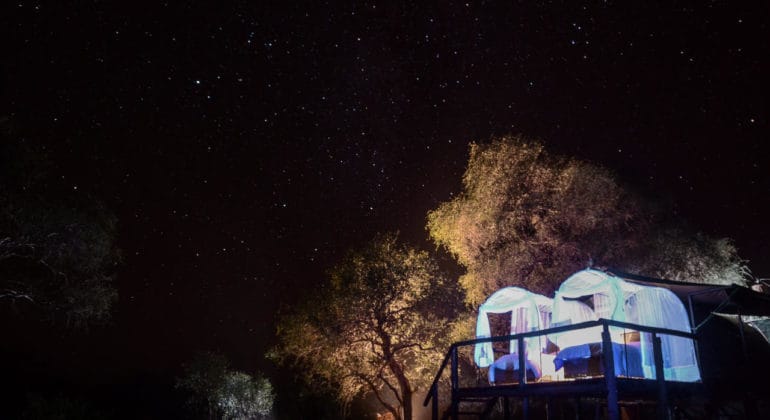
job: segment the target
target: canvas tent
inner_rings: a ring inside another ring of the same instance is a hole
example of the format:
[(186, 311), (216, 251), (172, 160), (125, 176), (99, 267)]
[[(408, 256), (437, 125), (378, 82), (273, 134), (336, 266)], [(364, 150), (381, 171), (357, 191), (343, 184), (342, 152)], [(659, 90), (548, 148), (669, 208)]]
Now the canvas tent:
[(701, 379), (715, 395), (737, 395), (765, 387), (766, 378), (770, 376), (770, 343), (759, 328), (766, 327), (770, 318), (770, 295), (766, 289), (755, 290), (739, 285), (719, 285), (668, 280), (648, 277), (610, 269), (613, 274), (629, 282), (646, 286), (663, 287), (673, 292), (689, 309), (692, 329), (698, 336), (697, 345)]
[[(511, 313), (511, 334), (520, 333), (544, 329), (549, 326), (552, 301), (547, 297), (516, 287), (506, 287), (495, 292), (480, 306), (477, 321), (476, 338), (486, 338), (491, 336), (490, 325), (488, 315), (493, 314)], [(489, 367), (495, 360), (491, 342), (476, 344), (474, 352), (474, 360), (479, 367)], [(541, 353), (545, 345), (545, 338), (541, 337), (526, 341), (526, 350), (530, 358), (535, 360), (537, 354)], [(517, 353), (518, 347), (516, 340), (510, 342), (510, 354)]]
[[(691, 331), (690, 322), (687, 311), (681, 300), (669, 289), (630, 282), (609, 273), (592, 269), (585, 269), (574, 274), (564, 281), (556, 292), (553, 302), (552, 325), (573, 324), (599, 318), (616, 320), (645, 326), (658, 327), (687, 332)], [(662, 335), (661, 339), (663, 352), (665, 376), (667, 380), (691, 382), (701, 380), (693, 341), (686, 338)], [(550, 338), (563, 350), (568, 347), (590, 344), (601, 342), (600, 327), (552, 335)], [(653, 346), (651, 334), (641, 333), (639, 339), (641, 350), (641, 362), (645, 378), (655, 378), (654, 367)], [(628, 345), (626, 331), (613, 327), (611, 331), (612, 342)]]

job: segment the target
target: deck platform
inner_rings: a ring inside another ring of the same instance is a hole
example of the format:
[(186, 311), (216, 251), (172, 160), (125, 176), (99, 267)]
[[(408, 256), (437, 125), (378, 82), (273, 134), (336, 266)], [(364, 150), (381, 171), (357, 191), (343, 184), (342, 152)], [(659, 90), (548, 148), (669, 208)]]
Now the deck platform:
[[(657, 418), (665, 419), (671, 416), (670, 403), (677, 400), (684, 400), (705, 395), (703, 382), (682, 382), (665, 379), (663, 355), (660, 335), (673, 335), (695, 340), (694, 334), (673, 330), (636, 325), (611, 320), (601, 319), (596, 321), (501, 337), (490, 337), (454, 343), (442, 362), (423, 405), (431, 404), (432, 419), (439, 420), (438, 384), (445, 367), (449, 367), (451, 391), (449, 407), (441, 418), (457, 420), (462, 415), (474, 414), (460, 407), (469, 403), (486, 405), (483, 410), (475, 414), (480, 418), (486, 418), (497, 401), (502, 401), (504, 406), (504, 418), (510, 418), (509, 399), (521, 399), (523, 418), (528, 419), (530, 401), (560, 399), (594, 399), (606, 407), (608, 420), (620, 420), (620, 406), (631, 403), (644, 403), (657, 405)], [(527, 381), (524, 338), (591, 327), (602, 327), (602, 349), (613, 349), (610, 331), (611, 327), (623, 328), (648, 333), (652, 336), (654, 362), (654, 379), (623, 376), (616, 372), (613, 351), (603, 352), (601, 362), (605, 375), (533, 382)], [(461, 385), (458, 349), (473, 346), (479, 342), (516, 341), (518, 348), (518, 362), (515, 372), (518, 379), (515, 383), (497, 384)]]
[[(548, 382), (541, 382), (529, 383), (522, 387), (518, 384), (470, 387), (459, 387), (456, 391), (456, 396), (460, 399), (487, 398), (496, 397), (515, 397), (519, 398), (528, 397), (544, 398), (557, 397), (605, 397), (607, 393), (606, 381), (604, 377)], [(615, 378), (620, 402), (627, 400), (656, 399), (659, 393), (659, 385), (656, 380), (629, 378)], [(704, 387), (702, 383), (692, 383), (667, 381), (666, 385), (668, 397), (673, 399), (693, 397), (704, 393)]]

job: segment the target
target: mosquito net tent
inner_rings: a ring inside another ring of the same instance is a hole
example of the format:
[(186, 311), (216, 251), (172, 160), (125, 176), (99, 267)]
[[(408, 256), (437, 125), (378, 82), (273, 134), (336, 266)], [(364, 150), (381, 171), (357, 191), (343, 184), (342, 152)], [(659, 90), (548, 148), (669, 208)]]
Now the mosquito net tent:
[[(488, 314), (494, 314), (511, 313), (511, 326), (510, 333), (515, 334), (544, 329), (549, 327), (552, 302), (550, 298), (516, 287), (506, 287), (492, 294), (480, 307), (477, 321), (476, 338), (486, 338), (491, 336), (490, 325)], [(476, 344), (474, 352), (474, 360), (479, 367), (487, 367), (495, 361), (492, 342)], [(539, 354), (545, 346), (546, 342), (545, 336), (524, 341), (529, 358), (534, 358), (534, 354)], [(510, 354), (518, 353), (518, 345), (516, 340), (512, 340), (510, 344)]]
[[(691, 332), (689, 317), (682, 302), (673, 292), (664, 288), (636, 284), (602, 271), (587, 269), (574, 274), (564, 281), (556, 292), (553, 302), (552, 325), (568, 325), (601, 318), (627, 322), (644, 326), (664, 328), (686, 332)], [(691, 382), (701, 380), (692, 339), (668, 335), (660, 335), (664, 362), (664, 373), (667, 380)], [(556, 334), (549, 337), (560, 349), (601, 342), (601, 327)], [(645, 378), (654, 378), (655, 374), (652, 335), (648, 333), (640, 333), (637, 338), (632, 339), (640, 346), (642, 369)], [(629, 346), (629, 331), (621, 328), (610, 327), (611, 341)]]

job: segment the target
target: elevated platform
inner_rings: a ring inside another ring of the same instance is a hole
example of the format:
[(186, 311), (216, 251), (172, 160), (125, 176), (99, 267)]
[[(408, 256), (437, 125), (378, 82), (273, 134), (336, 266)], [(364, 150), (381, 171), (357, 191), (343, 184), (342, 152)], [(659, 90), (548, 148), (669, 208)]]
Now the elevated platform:
[[(441, 419), (457, 418), (528, 418), (537, 419), (566, 418), (598, 418), (609, 417), (613, 414), (608, 403), (608, 391), (606, 379), (602, 377), (562, 381), (530, 383), (523, 386), (516, 384), (489, 386), (461, 387), (456, 390), (455, 397), (456, 411), (451, 407), (444, 412)], [(616, 378), (618, 415), (624, 411), (636, 414), (629, 418), (646, 418), (668, 416), (668, 410), (663, 406), (659, 406), (660, 387), (658, 381), (636, 378)], [(703, 404), (705, 392), (703, 383), (666, 382), (667, 402), (672, 406), (682, 407), (692, 403)], [(520, 410), (514, 417), (512, 408), (519, 405)], [(496, 408), (498, 414), (492, 414)]]
[[(449, 405), (441, 419), (451, 418), (455, 420), (471, 415), (480, 418), (487, 418), (494, 410), (494, 405), (500, 400), (503, 404), (503, 418), (510, 419), (509, 399), (521, 400), (523, 418), (528, 419), (530, 402), (536, 400), (546, 401), (572, 399), (578, 402), (582, 399), (592, 399), (606, 409), (606, 417), (612, 420), (620, 420), (621, 405), (636, 404), (653, 405), (657, 407), (656, 418), (670, 418), (670, 401), (704, 398), (705, 388), (701, 382), (680, 382), (666, 379), (660, 336), (666, 335), (697, 339), (693, 334), (680, 331), (642, 326), (604, 319), (509, 336), (484, 338), (454, 343), (445, 357), (424, 402), (425, 407), (432, 402), (432, 419), (439, 420), (438, 385), (445, 367), (449, 365), (451, 393)], [(614, 360), (616, 351), (602, 352), (600, 375), (553, 380), (528, 381), (524, 343), (526, 338), (595, 327), (602, 327), (602, 349), (614, 349), (609, 328), (623, 328), (651, 334), (653, 343), (654, 369), (654, 379), (625, 376)], [(492, 385), (475, 382), (461, 381), (460, 370), (467, 371), (469, 366), (469, 357), (460, 357), (460, 349), (468, 349), (480, 342), (518, 341), (518, 361), (513, 372), (516, 379), (513, 383)], [(480, 411), (468, 411), (467, 405), (482, 406)]]
[[(557, 397), (605, 397), (608, 391), (605, 378), (601, 377), (566, 381), (544, 382), (533, 383), (522, 386), (515, 384), (494, 386), (460, 387), (455, 391), (458, 399), (474, 399), (496, 397), (514, 397), (518, 398), (531, 397), (546, 398)], [(628, 378), (616, 378), (616, 385), (619, 396), (618, 401), (633, 400), (656, 400), (659, 394), (659, 383), (655, 380)], [(668, 397), (672, 399), (683, 398), (689, 398), (704, 394), (704, 386), (700, 383), (691, 383), (667, 381), (666, 385)]]

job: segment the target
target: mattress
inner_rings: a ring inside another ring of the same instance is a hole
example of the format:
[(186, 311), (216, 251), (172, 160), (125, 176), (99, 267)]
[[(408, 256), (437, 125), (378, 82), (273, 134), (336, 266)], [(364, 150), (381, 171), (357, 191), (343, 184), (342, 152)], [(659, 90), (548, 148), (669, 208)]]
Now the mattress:
[[(555, 370), (565, 368), (564, 375), (568, 378), (598, 376), (604, 375), (604, 361), (602, 347), (602, 343), (591, 343), (566, 348), (558, 352), (554, 360)], [(625, 344), (612, 342), (612, 346), (615, 372), (616, 376), (637, 377), (644, 377), (640, 347), (640, 343), (636, 342)]]
[[(518, 354), (507, 354), (497, 359), (489, 368), (489, 383), (511, 383), (519, 381), (518, 371), (519, 367), (519, 359)], [(526, 359), (526, 373), (528, 381), (534, 381), (540, 378), (542, 373), (539, 364), (535, 361)]]

